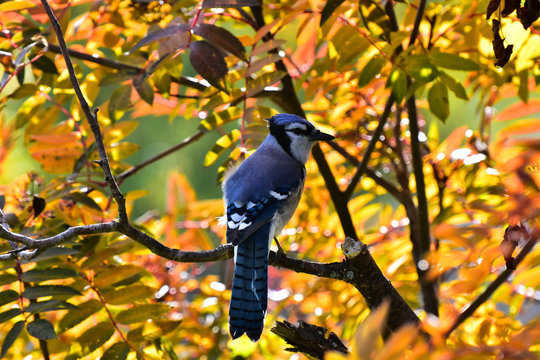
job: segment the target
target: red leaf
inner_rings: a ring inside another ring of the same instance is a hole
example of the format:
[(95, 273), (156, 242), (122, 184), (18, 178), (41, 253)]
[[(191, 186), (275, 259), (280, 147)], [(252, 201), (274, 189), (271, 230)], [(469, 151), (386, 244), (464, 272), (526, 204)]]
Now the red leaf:
[(210, 24), (201, 23), (195, 26), (193, 30), (193, 33), (202, 37), (212, 44), (219, 47), (244, 61), (247, 61), (245, 48), (238, 38), (226, 29)]
[(227, 74), (228, 70), (227, 65), (223, 56), (219, 50), (211, 44), (205, 41), (195, 41), (190, 43), (189, 47), (191, 51), (190, 54), (190, 61), (195, 70), (205, 79), (211, 84), (220, 90), (224, 90), (222, 85), (218, 82)]
[(185, 33), (189, 31), (189, 24), (173, 24), (168, 26), (163, 29), (160, 29), (154, 32), (149, 34), (141, 39), (129, 52), (132, 53), (143, 46), (149, 43), (157, 40), (164, 39), (175, 36), (181, 36)]

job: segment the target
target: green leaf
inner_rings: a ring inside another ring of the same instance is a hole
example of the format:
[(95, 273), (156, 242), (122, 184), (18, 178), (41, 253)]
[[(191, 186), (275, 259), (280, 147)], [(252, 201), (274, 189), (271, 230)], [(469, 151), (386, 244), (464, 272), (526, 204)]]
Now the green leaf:
[(81, 295), (81, 293), (77, 290), (68, 286), (60, 285), (39, 285), (37, 286), (29, 287), (25, 289), (22, 295), (28, 299), (36, 299), (41, 297), (54, 296), (68, 296)]
[(199, 126), (198, 125), (198, 130), (203, 131), (209, 131), (213, 130), (218, 127), (221, 127), (236, 119), (240, 117), (242, 113), (242, 109), (235, 107), (230, 107), (220, 112), (214, 112), (208, 115), (206, 119), (202, 120)]
[(15, 281), (17, 281), (17, 276), (9, 273), (3, 273), (1, 274), (0, 275), (0, 285), (4, 285), (12, 283)]
[(243, 45), (237, 37), (227, 30), (223, 28), (210, 24), (204, 23), (200, 23), (193, 28), (193, 33), (202, 37), (212, 44), (219, 47), (244, 61), (248, 62), (245, 49)]
[(23, 273), (22, 276), (22, 280), (26, 282), (38, 282), (50, 280), (70, 278), (78, 276), (78, 273), (72, 269), (66, 268), (51, 268), (49, 269), (33, 269)]
[(220, 82), (228, 72), (228, 68), (224, 58), (220, 51), (213, 45), (205, 41), (194, 41), (189, 44), (190, 52), (189, 58), (193, 67), (197, 72), (199, 74), (212, 85), (221, 90), (226, 91)]
[(230, 133), (225, 135), (218, 139), (216, 142), (206, 155), (204, 161), (204, 166), (206, 167), (212, 165), (224, 151), (234, 145), (236, 141), (240, 138), (240, 131), (236, 129), (232, 129), (234, 130)]
[(5, 322), (22, 313), (20, 309), (16, 308), (14, 308), (0, 313), (0, 323), (1, 323)]
[(131, 349), (129, 345), (123, 342), (119, 342), (114, 344), (111, 347), (105, 351), (103, 355), (100, 359), (103, 360), (126, 360)]
[(25, 321), (18, 321), (20, 322), (16, 322), (10, 330), (5, 337), (3, 342), (2, 345), (0, 353), (0, 359), (4, 357), (9, 349), (15, 341), (21, 332), (24, 327), (25, 323)]
[(102, 308), (102, 304), (97, 300), (91, 299), (78, 305), (78, 309), (71, 310), (59, 321), (58, 326), (59, 333), (62, 333), (67, 330), (77, 325), (96, 312)]
[(392, 92), (394, 95), (398, 104), (401, 103), (407, 91), (407, 78), (405, 72), (397, 67), (390, 76), (390, 81)]
[(127, 310), (122, 311), (118, 313), (116, 319), (118, 323), (125, 324), (131, 324), (139, 322), (147, 321), (149, 319), (156, 318), (167, 313), (170, 309), (169, 305), (161, 304), (146, 304), (135, 306)]
[(378, 74), (379, 74), (386, 62), (386, 59), (380, 55), (377, 55), (372, 57), (362, 70), (359, 77), (358, 83), (358, 87), (363, 87), (369, 84), (370, 81)]
[(441, 71), (439, 74), (439, 77), (444, 83), (455, 95), (457, 97), (464, 100), (468, 100), (468, 97), (465, 89), (461, 83), (452, 77), (445, 73)]
[(108, 110), (109, 116), (113, 121), (117, 121), (124, 115), (126, 111), (130, 109), (132, 105), (131, 102), (131, 97), (132, 87), (126, 84), (119, 87), (111, 94), (108, 106)]
[(49, 311), (66, 310), (78, 309), (78, 307), (72, 304), (65, 301), (55, 300), (46, 300), (48, 301), (37, 302), (33, 302), (28, 305), (24, 310), (24, 311), (32, 314), (37, 313)]
[(524, 69), (518, 73), (519, 81), (519, 83), (518, 94), (521, 100), (525, 103), (527, 103), (529, 98), (528, 76), (529, 71), (528, 69)]
[(444, 122), (448, 118), (449, 114), (449, 107), (448, 92), (447, 88), (442, 81), (436, 81), (433, 85), (428, 92), (428, 97), (429, 109), (433, 114)]
[(145, 300), (153, 296), (156, 291), (155, 289), (141, 284), (135, 284), (111, 290), (102, 294), (104, 299), (107, 303), (115, 305), (119, 305), (131, 303), (142, 300)]
[(0, 292), (0, 306), (1, 306), (14, 301), (18, 299), (19, 297), (19, 293), (15, 291), (10, 289), (11, 290), (7, 290)]
[(32, 63), (33, 67), (34, 66), (38, 69), (51, 74), (57, 75), (59, 74), (56, 66), (53, 60), (46, 56), (42, 56)]
[(414, 61), (409, 64), (406, 69), (407, 73), (414, 78), (418, 82), (424, 84), (428, 83), (432, 81), (438, 76), (439, 72), (435, 66), (428, 61), (424, 60), (425, 61), (419, 60), (421, 61)]
[(463, 58), (458, 55), (446, 53), (436, 53), (432, 55), (433, 62), (436, 66), (454, 70), (468, 71), (472, 71), (479, 70), (479, 65), (474, 61), (469, 59)]
[(27, 330), (30, 335), (41, 340), (45, 340), (56, 339), (57, 337), (53, 327), (52, 323), (45, 319), (37, 319), (32, 322), (27, 324)]
[(101, 322), (95, 326), (85, 331), (77, 340), (81, 347), (80, 354), (82, 355), (86, 355), (91, 353), (100, 347), (108, 341), (114, 333), (115, 329), (113, 325), (109, 322)]
[(146, 270), (141, 267), (133, 265), (122, 265), (108, 268), (99, 272), (94, 279), (94, 285), (99, 288), (109, 286), (122, 281), (135, 275), (141, 276), (141, 277), (147, 274)]
[(34, 259), (34, 261), (40, 261), (61, 256), (74, 255), (79, 253), (79, 251), (71, 248), (58, 246), (59, 247), (55, 247), (47, 249)]
[(148, 78), (143, 75), (145, 74), (141, 74), (133, 78), (133, 84), (139, 95), (141, 99), (142, 99), (151, 106), (153, 104), (154, 94), (154, 90)]
[(101, 212), (103, 211), (101, 208), (92, 198), (85, 194), (78, 192), (73, 192), (63, 197), (63, 199), (65, 199), (73, 201), (84, 205), (97, 211)]

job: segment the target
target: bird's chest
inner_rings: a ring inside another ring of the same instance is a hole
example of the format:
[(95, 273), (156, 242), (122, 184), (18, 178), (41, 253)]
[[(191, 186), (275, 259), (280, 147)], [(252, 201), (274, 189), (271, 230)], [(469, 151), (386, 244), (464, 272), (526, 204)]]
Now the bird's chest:
[(287, 199), (282, 207), (278, 210), (274, 216), (275, 230), (274, 236), (279, 235), (283, 228), (291, 218), (300, 200), (303, 189), (303, 181), (298, 188), (290, 193)]

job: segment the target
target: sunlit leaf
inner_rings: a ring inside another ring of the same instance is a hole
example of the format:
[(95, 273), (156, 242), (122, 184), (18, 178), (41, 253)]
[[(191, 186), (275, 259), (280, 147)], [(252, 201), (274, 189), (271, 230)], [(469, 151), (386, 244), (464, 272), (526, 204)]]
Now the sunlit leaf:
[(495, 118), (498, 121), (506, 121), (520, 118), (527, 117), (538, 114), (540, 111), (540, 99), (531, 99), (527, 104), (519, 103), (514, 104), (509, 106), (496, 115)]
[(132, 303), (143, 300), (146, 300), (152, 297), (157, 290), (142, 284), (134, 284), (128, 286), (117, 288), (103, 293), (104, 300), (108, 303), (115, 305), (118, 305)]
[(2, 343), (2, 345), (0, 353), (0, 359), (4, 357), (7, 353), (9, 349), (13, 344), (21, 332), (25, 325), (25, 321), (19, 321), (14, 324), (5, 337)]
[(203, 120), (201, 122), (198, 129), (202, 131), (210, 131), (218, 127), (223, 126), (232, 121), (239, 118), (242, 113), (242, 109), (235, 107), (231, 107), (227, 109), (220, 112), (215, 112), (210, 114)]
[(79, 344), (81, 348), (78, 354), (83, 355), (90, 354), (107, 342), (115, 332), (115, 328), (111, 323), (107, 321), (108, 322), (101, 322), (87, 330), (80, 336), (76, 340)]
[(2, 12), (13, 11), (17, 11), (25, 9), (32, 8), (36, 6), (36, 3), (32, 1), (22, 0), (11, 0), (13, 1), (8, 1), (1, 4), (0, 5), (0, 11)]
[(102, 308), (102, 304), (97, 300), (91, 299), (78, 305), (78, 309), (70, 310), (64, 316), (58, 323), (58, 332), (62, 333), (71, 328), (77, 325)]
[(150, 319), (158, 318), (170, 311), (170, 307), (165, 304), (147, 304), (143, 305), (137, 305), (127, 310), (124, 310), (117, 314), (116, 320), (122, 324), (131, 324), (146, 321)]
[(112, 268), (105, 269), (97, 274), (94, 279), (94, 285), (98, 287), (103, 287), (115, 284), (136, 275), (142, 277), (148, 273), (142, 268), (138, 266), (132, 265), (123, 265), (121, 266), (116, 266)]
[(449, 108), (448, 91), (446, 87), (442, 81), (438, 81), (428, 90), (428, 98), (429, 108), (432, 113), (436, 116), (443, 121), (447, 119), (449, 115)]
[(193, 33), (202, 37), (213, 45), (217, 46), (230, 53), (242, 60), (247, 61), (246, 51), (239, 39), (226, 29), (210, 24), (202, 23), (197, 25), (193, 29)]
[(37, 319), (27, 324), (27, 330), (28, 334), (40, 340), (45, 340), (56, 339), (57, 337), (56, 332), (55, 334), (54, 328), (51, 322), (45, 319)]
[(286, 74), (285, 72), (281, 71), (274, 71), (276, 72), (266, 73), (258, 76), (254, 79), (249, 79), (246, 89), (246, 96), (251, 97), (255, 96), (264, 90), (268, 87), (276, 83), (282, 79)]
[(213, 164), (223, 152), (230, 148), (240, 137), (240, 131), (235, 128), (232, 132), (219, 138), (214, 145), (209, 151), (206, 155), (204, 161), (204, 166), (209, 166)]

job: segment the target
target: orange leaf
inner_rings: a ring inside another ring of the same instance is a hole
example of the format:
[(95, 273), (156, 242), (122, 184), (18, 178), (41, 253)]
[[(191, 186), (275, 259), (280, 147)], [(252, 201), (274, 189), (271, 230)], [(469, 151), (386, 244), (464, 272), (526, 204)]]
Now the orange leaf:
[(540, 99), (532, 99), (527, 103), (516, 103), (508, 107), (495, 116), (496, 121), (506, 121), (524, 117), (534, 115), (540, 113)]

